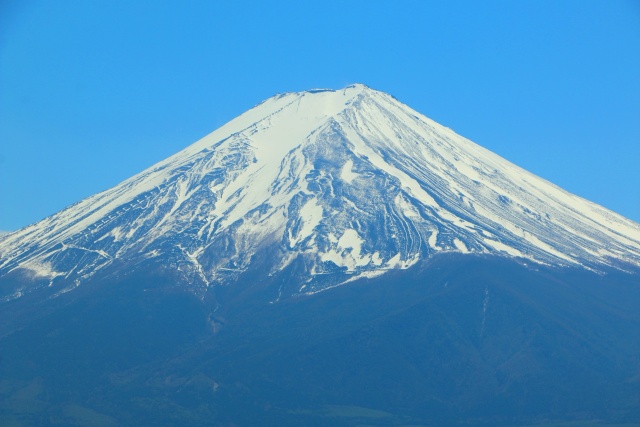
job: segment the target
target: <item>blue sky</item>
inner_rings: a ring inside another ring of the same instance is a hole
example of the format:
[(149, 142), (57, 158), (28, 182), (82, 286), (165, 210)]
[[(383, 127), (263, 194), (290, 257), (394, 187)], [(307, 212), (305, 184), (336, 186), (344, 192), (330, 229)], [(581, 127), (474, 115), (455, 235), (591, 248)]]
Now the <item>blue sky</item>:
[(358, 81), (391, 94), (418, 111), (551, 182), (640, 222), (640, 2), (636, 0), (522, 1), (325, 1), (319, 2), (179, 1), (49, 1), (7, 0), (0, 3), (0, 230), (15, 230), (43, 218), (83, 198), (110, 187), (183, 148), (264, 99), (281, 92), (319, 88), (340, 88)]

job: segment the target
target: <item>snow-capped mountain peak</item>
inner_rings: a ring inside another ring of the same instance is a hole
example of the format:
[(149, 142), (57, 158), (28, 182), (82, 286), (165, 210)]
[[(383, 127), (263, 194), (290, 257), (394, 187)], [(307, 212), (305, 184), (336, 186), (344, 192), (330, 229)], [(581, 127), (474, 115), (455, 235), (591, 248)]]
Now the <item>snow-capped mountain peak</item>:
[[(640, 225), (567, 192), (505, 160), (418, 113), (386, 94), (358, 84), (339, 90), (317, 90), (281, 94), (268, 99), (187, 148), (109, 190), (99, 193), (22, 230), (0, 237), (0, 277), (25, 273), (65, 292), (114, 265), (138, 265), (156, 260), (189, 278), (195, 289), (232, 282), (238, 275), (251, 269), (258, 257), (268, 254), (267, 276), (299, 264), (297, 292), (314, 292), (362, 277), (373, 277), (392, 269), (407, 268), (420, 260), (442, 252), (483, 253), (560, 266), (581, 265), (590, 268), (640, 266)], [(32, 290), (22, 287), (0, 297), (10, 299)]]

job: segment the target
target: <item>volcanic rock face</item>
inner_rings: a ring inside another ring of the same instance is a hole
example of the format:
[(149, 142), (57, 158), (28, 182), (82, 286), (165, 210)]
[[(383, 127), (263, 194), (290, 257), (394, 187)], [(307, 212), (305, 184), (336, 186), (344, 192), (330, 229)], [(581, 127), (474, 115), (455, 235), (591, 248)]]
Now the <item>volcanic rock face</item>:
[(360, 278), (377, 276), (394, 269), (405, 269), (439, 252), (489, 254), (552, 266), (583, 266), (597, 271), (609, 267), (626, 269), (640, 266), (640, 225), (567, 192), (505, 160), (418, 113), (389, 95), (358, 84), (338, 91), (322, 90), (283, 94), (268, 99), (182, 151), (114, 187), (82, 201), (22, 230), (0, 237), (0, 279), (30, 277), (35, 285), (25, 286), (22, 279), (0, 288), (5, 302), (47, 286), (65, 294), (91, 278), (154, 263), (178, 273), (198, 295), (210, 286), (233, 283), (241, 273), (250, 272), (261, 254), (267, 254), (268, 262), (260, 262), (261, 274), (270, 277), (297, 263), (297, 281), (290, 293), (313, 293)]

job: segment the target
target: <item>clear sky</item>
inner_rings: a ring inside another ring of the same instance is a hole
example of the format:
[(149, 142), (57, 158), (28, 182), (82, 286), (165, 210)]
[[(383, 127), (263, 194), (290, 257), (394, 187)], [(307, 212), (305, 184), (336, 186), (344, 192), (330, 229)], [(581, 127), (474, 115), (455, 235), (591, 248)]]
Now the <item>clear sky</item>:
[(358, 82), (389, 93), (420, 112), (551, 182), (640, 222), (640, 0), (399, 1), (133, 1), (129, 0), (73, 1), (4, 0), (0, 2), (0, 230), (16, 230), (121, 181), (189, 145), (237, 115), (276, 93), (317, 88), (339, 88)]

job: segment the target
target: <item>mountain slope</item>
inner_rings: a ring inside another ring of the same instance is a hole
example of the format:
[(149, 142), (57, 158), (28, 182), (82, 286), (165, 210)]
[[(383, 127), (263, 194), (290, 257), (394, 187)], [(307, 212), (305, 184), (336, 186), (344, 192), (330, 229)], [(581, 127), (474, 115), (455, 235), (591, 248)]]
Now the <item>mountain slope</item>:
[[(443, 254), (409, 268), (312, 295), (299, 295), (270, 305), (271, 292), (260, 281), (245, 277), (232, 286), (210, 287), (203, 301), (178, 286), (170, 276), (139, 271), (123, 280), (92, 281), (74, 291), (36, 305), (29, 295), (4, 304), (0, 320), (0, 425), (50, 426), (101, 425), (126, 426), (404, 426), (528, 426), (571, 425), (632, 427), (640, 423), (640, 367), (637, 356), (640, 349), (640, 276), (614, 272), (602, 276), (579, 268), (530, 268), (501, 257)], [(2, 334), (13, 311), (31, 308), (30, 318), (9, 334)]]
[(93, 276), (111, 273), (115, 266), (155, 263), (180, 272), (198, 295), (211, 285), (233, 283), (240, 274), (250, 269), (258, 253), (268, 252), (272, 260), (264, 275), (274, 275), (296, 262), (305, 265), (293, 293), (313, 293), (361, 277), (373, 277), (394, 269), (406, 268), (436, 253), (455, 252), (489, 254), (556, 266), (578, 265), (597, 270), (611, 266), (626, 269), (640, 266), (640, 225), (565, 191), (529, 173), (417, 113), (390, 96), (358, 84), (338, 91), (322, 90), (284, 94), (270, 98), (189, 147), (111, 189), (88, 198), (33, 225), (0, 238), (0, 278), (11, 278), (11, 285), (1, 286), (3, 300), (15, 299), (38, 288), (13, 278), (26, 278), (64, 294)]
[(51, 426), (356, 426), (526, 426), (568, 421), (572, 425), (637, 425), (640, 420), (640, 225), (563, 190), (519, 168), (419, 114), (385, 94), (357, 84), (342, 90), (293, 93), (272, 97), (186, 149), (114, 187), (0, 240), (0, 425)]

